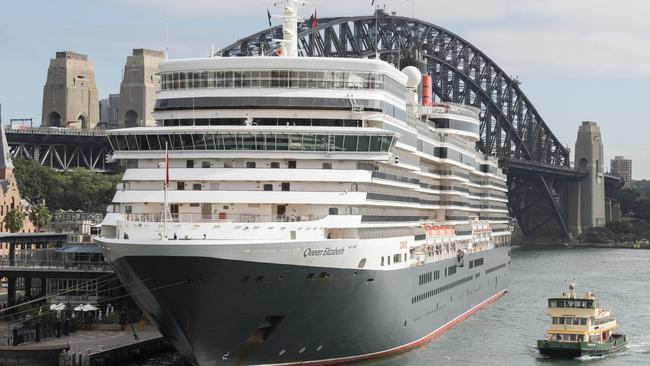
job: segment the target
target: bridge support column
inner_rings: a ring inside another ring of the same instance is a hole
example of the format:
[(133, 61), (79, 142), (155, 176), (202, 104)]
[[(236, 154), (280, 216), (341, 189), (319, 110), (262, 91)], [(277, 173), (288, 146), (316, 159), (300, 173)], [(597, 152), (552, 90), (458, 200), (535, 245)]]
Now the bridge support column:
[(569, 191), (568, 218), (569, 230), (575, 238), (589, 228), (605, 225), (605, 202), (603, 148), (600, 129), (596, 122), (583, 122), (578, 131), (575, 147), (575, 160), (576, 168), (588, 174), (578, 182), (571, 184)]

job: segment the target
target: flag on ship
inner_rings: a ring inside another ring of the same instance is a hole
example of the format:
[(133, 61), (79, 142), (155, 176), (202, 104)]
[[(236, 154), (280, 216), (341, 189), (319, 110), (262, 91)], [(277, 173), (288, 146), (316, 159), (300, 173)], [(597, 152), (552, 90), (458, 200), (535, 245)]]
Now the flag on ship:
[(309, 20), (311, 29), (312, 28), (316, 28), (317, 24), (317, 10), (318, 9), (314, 8), (314, 12), (313, 13), (310, 17)]
[(271, 17), (272, 17), (270, 12), (268, 8), (267, 9), (267, 15), (269, 27), (272, 27)]

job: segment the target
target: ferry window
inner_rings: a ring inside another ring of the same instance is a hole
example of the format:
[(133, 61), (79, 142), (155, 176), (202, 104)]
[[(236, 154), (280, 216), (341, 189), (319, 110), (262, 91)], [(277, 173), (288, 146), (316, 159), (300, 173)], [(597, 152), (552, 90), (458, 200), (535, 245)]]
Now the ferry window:
[(278, 162), (271, 162), (270, 165), (271, 168), (280, 168), (280, 163)]
[(338, 215), (338, 208), (334, 207), (330, 207), (328, 211), (329, 215)]
[(196, 183), (194, 184), (193, 185), (193, 190), (200, 190), (202, 189), (202, 185), (200, 183)]
[(390, 256), (386, 256), (387, 260), (387, 265), (390, 265), (391, 263), (391, 261)]
[(330, 162), (323, 162), (322, 165), (322, 169), (332, 169), (332, 163)]
[(125, 205), (125, 213), (130, 214), (132, 213), (132, 206), (130, 205)]
[(250, 162), (246, 162), (246, 168), (256, 168), (256, 162), (252, 162), (248, 161)]
[(192, 207), (198, 207), (201, 205), (198, 203), (190, 203), (189, 206)]
[(295, 169), (297, 166), (297, 162), (294, 160), (289, 160), (288, 163), (288, 168), (291, 169)]
[(558, 324), (564, 324), (565, 320), (565, 319), (564, 317), (560, 317), (559, 319), (558, 317)]
[(273, 185), (271, 184), (264, 184), (263, 189), (265, 191), (272, 191), (273, 189)]
[(183, 182), (177, 182), (177, 190), (184, 190), (185, 188), (185, 183)]
[(580, 318), (580, 325), (586, 325), (587, 321), (587, 319), (585, 318)]
[(290, 183), (286, 182), (282, 182), (284, 183), (281, 183), (281, 190), (284, 191), (290, 191)]
[(384, 261), (385, 263), (383, 255), (381, 258), (381, 266), (384, 266)]
[(194, 160), (187, 160), (186, 163), (186, 167), (189, 168), (194, 168)]

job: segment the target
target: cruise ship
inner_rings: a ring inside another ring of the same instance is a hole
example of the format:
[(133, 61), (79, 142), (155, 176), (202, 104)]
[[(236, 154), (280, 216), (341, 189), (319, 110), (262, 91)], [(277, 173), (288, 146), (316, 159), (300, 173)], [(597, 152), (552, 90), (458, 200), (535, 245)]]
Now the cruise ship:
[(431, 79), (412, 65), (401, 70), (379, 59), (310, 58), (297, 55), (295, 1), (286, 0), (282, 46), (279, 57), (205, 58), (170, 60), (160, 63), (161, 82), (154, 113), (158, 126), (130, 128), (108, 131), (114, 158), (125, 163), (126, 171), (106, 215), (98, 242), (121, 280), (141, 309), (184, 358), (196, 365), (246, 365), (339, 364), (396, 353), (423, 344), (507, 292), (510, 257), (510, 232), (505, 179), (494, 157), (482, 155), (474, 148), (479, 138), (479, 110), (469, 106), (433, 102), (431, 95)]

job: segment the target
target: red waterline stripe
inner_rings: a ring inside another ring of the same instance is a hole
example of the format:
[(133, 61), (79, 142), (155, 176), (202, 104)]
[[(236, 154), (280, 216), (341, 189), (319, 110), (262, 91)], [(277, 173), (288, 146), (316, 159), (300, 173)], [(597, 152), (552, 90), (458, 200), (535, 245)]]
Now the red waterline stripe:
[(386, 356), (392, 354), (403, 352), (422, 345), (435, 338), (457, 325), (477, 311), (483, 308), (503, 296), (508, 290), (502, 290), (489, 298), (453, 319), (424, 337), (412, 342), (392, 349), (356, 356), (352, 356), (341, 358), (292, 363), (272, 364), (278, 366), (308, 365), (319, 366), (324, 366), (335, 365), (359, 361), (374, 358)]

